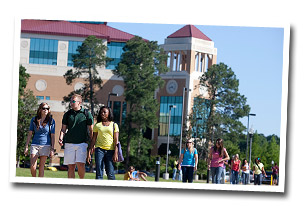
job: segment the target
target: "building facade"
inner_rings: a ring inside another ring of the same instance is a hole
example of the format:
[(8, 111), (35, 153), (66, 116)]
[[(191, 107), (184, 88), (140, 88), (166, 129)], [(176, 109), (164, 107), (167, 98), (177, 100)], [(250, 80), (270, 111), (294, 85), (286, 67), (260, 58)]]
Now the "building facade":
[[(83, 87), (85, 83), (83, 79), (76, 79), (71, 85), (67, 85), (63, 76), (66, 71), (73, 68), (72, 55), (76, 53), (77, 47), (82, 44), (86, 37), (93, 35), (103, 40), (103, 42), (108, 48), (106, 55), (113, 59), (110, 63), (97, 69), (103, 81), (102, 89), (96, 91), (96, 98), (100, 104), (106, 104), (109, 98), (109, 103), (113, 110), (116, 122), (120, 123), (124, 121), (126, 114), (126, 104), (124, 96), (124, 85), (123, 80), (112, 73), (120, 60), (125, 43), (135, 35), (133, 35), (108, 26), (106, 22), (101, 23), (95, 22), (80, 22), (58, 21), (34, 20), (22, 20), (21, 25), (20, 48), (20, 64), (25, 67), (27, 71), (31, 76), (28, 82), (27, 88), (32, 90), (39, 102), (45, 101), (51, 106), (51, 110), (56, 123), (56, 140), (60, 131), (63, 113), (67, 110), (67, 106), (63, 101), (64, 96)], [(150, 131), (148, 135), (155, 143), (152, 150), (153, 155), (159, 154), (159, 148), (167, 143), (169, 110), (169, 105), (174, 105), (177, 107), (172, 110), (169, 133), (171, 137), (180, 135), (182, 128), (182, 121), (190, 113), (194, 103), (195, 98), (200, 95), (208, 99), (206, 88), (199, 88), (199, 78), (208, 67), (216, 63), (217, 54), (217, 50), (214, 46), (214, 42), (205, 35), (193, 25), (187, 25), (165, 38), (165, 43), (161, 46), (169, 57), (167, 64), (170, 70), (161, 76), (165, 83), (164, 88), (159, 89), (155, 92), (155, 96), (160, 105), (160, 109), (157, 115), (159, 116), (159, 123), (158, 128)], [(56, 141), (56, 150), (60, 157), (64, 154)], [(57, 166), (60, 162), (59, 158), (55, 158), (51, 164)], [(108, 95), (115, 92), (117, 96)], [(170, 138), (170, 142), (173, 143), (173, 138)]]

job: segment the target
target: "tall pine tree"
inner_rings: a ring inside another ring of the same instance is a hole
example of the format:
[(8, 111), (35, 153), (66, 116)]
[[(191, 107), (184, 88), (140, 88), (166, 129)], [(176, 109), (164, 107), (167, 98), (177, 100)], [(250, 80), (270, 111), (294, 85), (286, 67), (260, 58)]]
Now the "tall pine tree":
[[(131, 148), (130, 144), (133, 138), (136, 141), (141, 141), (142, 133), (148, 128), (152, 129), (157, 127), (158, 123), (157, 112), (159, 108), (158, 102), (154, 97), (155, 90), (163, 87), (164, 82), (159, 75), (161, 73), (165, 73), (168, 69), (166, 66), (167, 57), (159, 47), (156, 41), (145, 41), (140, 37), (136, 36), (128, 41), (125, 47), (123, 48), (124, 52), (121, 61), (113, 72), (114, 74), (123, 78), (125, 86), (124, 96), (128, 106), (128, 112), (122, 132), (125, 132), (127, 136), (126, 143), (126, 169), (130, 161), (129, 157)], [(139, 157), (148, 151), (139, 149)]]

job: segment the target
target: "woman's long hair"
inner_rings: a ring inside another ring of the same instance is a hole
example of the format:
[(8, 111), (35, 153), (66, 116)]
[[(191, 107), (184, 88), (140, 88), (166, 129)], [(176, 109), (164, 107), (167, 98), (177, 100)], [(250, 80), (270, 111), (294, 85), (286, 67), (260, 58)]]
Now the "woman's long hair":
[(102, 106), (99, 111), (97, 117), (97, 123), (102, 122), (102, 119), (101, 114), (104, 108), (108, 109), (109, 113), (108, 117), (108, 121), (113, 121), (113, 114), (111, 108), (110, 108), (106, 106)]
[[(193, 141), (189, 140), (187, 140), (185, 144), (185, 148), (186, 152), (188, 149), (190, 153), (191, 155), (194, 151), (194, 145)], [(187, 143), (187, 142), (191, 142), (191, 146), (192, 147), (188, 148)]]
[[(216, 141), (215, 145), (214, 146), (214, 151), (217, 152), (218, 151), (219, 152), (219, 156), (222, 157), (223, 157), (224, 153), (224, 151), (223, 140), (220, 138), (219, 137)], [(216, 143), (218, 142), (220, 146), (218, 149)]]
[(37, 115), (36, 113), (35, 119), (34, 121), (37, 129), (39, 129), (40, 123), (42, 117), (41, 116), (41, 112), (44, 106), (47, 105), (49, 109), (48, 112), (48, 113), (45, 118), (42, 124), (43, 127), (45, 127), (51, 117), (50, 107), (47, 103), (43, 102), (39, 105), (39, 107), (37, 111)]

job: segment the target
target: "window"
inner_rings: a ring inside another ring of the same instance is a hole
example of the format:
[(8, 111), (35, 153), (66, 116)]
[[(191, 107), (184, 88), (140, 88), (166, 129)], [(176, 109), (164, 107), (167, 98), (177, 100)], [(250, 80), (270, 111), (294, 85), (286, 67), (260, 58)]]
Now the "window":
[(36, 99), (39, 100), (44, 100), (44, 96), (36, 96)]
[(123, 102), (122, 107), (122, 122), (120, 123), (124, 124), (125, 122), (127, 110), (127, 106), (126, 102)]
[(120, 121), (121, 103), (120, 101), (114, 101), (113, 106), (113, 110), (114, 122), (118, 123), (118, 125)]
[(45, 99), (46, 100), (50, 100), (50, 96), (46, 96)]
[[(210, 110), (210, 101), (207, 99), (196, 97), (194, 99), (193, 114), (194, 124), (192, 128), (193, 136), (194, 137), (198, 134), (199, 138), (201, 136), (202, 138), (202, 134), (204, 134), (206, 130), (206, 122), (209, 116)], [(197, 130), (198, 127), (198, 132)]]
[(72, 67), (73, 67), (74, 63), (73, 62), (73, 55), (78, 53), (77, 50), (78, 46), (81, 46), (83, 42), (77, 41), (69, 41), (68, 52), (68, 57), (67, 66)]
[(119, 62), (120, 62), (122, 53), (123, 53), (123, 48), (125, 45), (125, 43), (121, 42), (109, 42), (107, 45), (108, 48), (107, 53), (107, 57), (112, 58), (112, 60), (107, 63), (107, 65), (106, 69), (115, 69)]
[(170, 105), (174, 105), (177, 107), (171, 109), (170, 130), (169, 136), (176, 136), (180, 135), (182, 127), (181, 123), (182, 121), (182, 103), (183, 97), (181, 96), (162, 96), (160, 99), (160, 107), (159, 128), (159, 135), (162, 136), (166, 136), (168, 135), (169, 111), (169, 107)]
[(53, 65), (57, 65), (57, 58), (58, 44), (58, 40), (44, 39), (35, 38), (31, 38), (30, 41), (30, 50), (29, 63), (32, 64), (42, 64)]

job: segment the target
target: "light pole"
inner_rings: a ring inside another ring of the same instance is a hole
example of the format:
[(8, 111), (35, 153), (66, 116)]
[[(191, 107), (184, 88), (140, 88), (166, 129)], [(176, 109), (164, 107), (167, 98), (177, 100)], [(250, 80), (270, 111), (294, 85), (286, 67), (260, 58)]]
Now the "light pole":
[(175, 105), (169, 105), (169, 119), (168, 130), (167, 145), (167, 150), (166, 165), (166, 170), (164, 175), (164, 179), (169, 179), (168, 168), (168, 162), (169, 148), (169, 144), (170, 128), (171, 113), (171, 109), (173, 108), (177, 108), (176, 107)]
[(249, 131), (250, 141), (250, 148), (249, 152), (250, 150), (249, 155), (249, 166), (251, 166), (251, 157), (252, 143), (252, 136), (254, 132), (253, 128), (251, 127)]
[(116, 93), (110, 93), (109, 91), (108, 98), (107, 105), (110, 109), (111, 106), (110, 105), (110, 96), (118, 96), (118, 94)]
[(184, 116), (184, 104), (185, 100), (184, 102), (185, 96), (185, 91), (187, 91), (187, 88), (185, 87), (183, 87), (182, 103), (182, 114), (181, 125), (180, 138), (179, 153), (179, 159), (181, 155), (182, 140), (183, 132)]
[(246, 153), (246, 160), (248, 157), (248, 148), (249, 134), (249, 116), (256, 116), (256, 114), (250, 113), (248, 114), (248, 118), (247, 133), (247, 138)]

